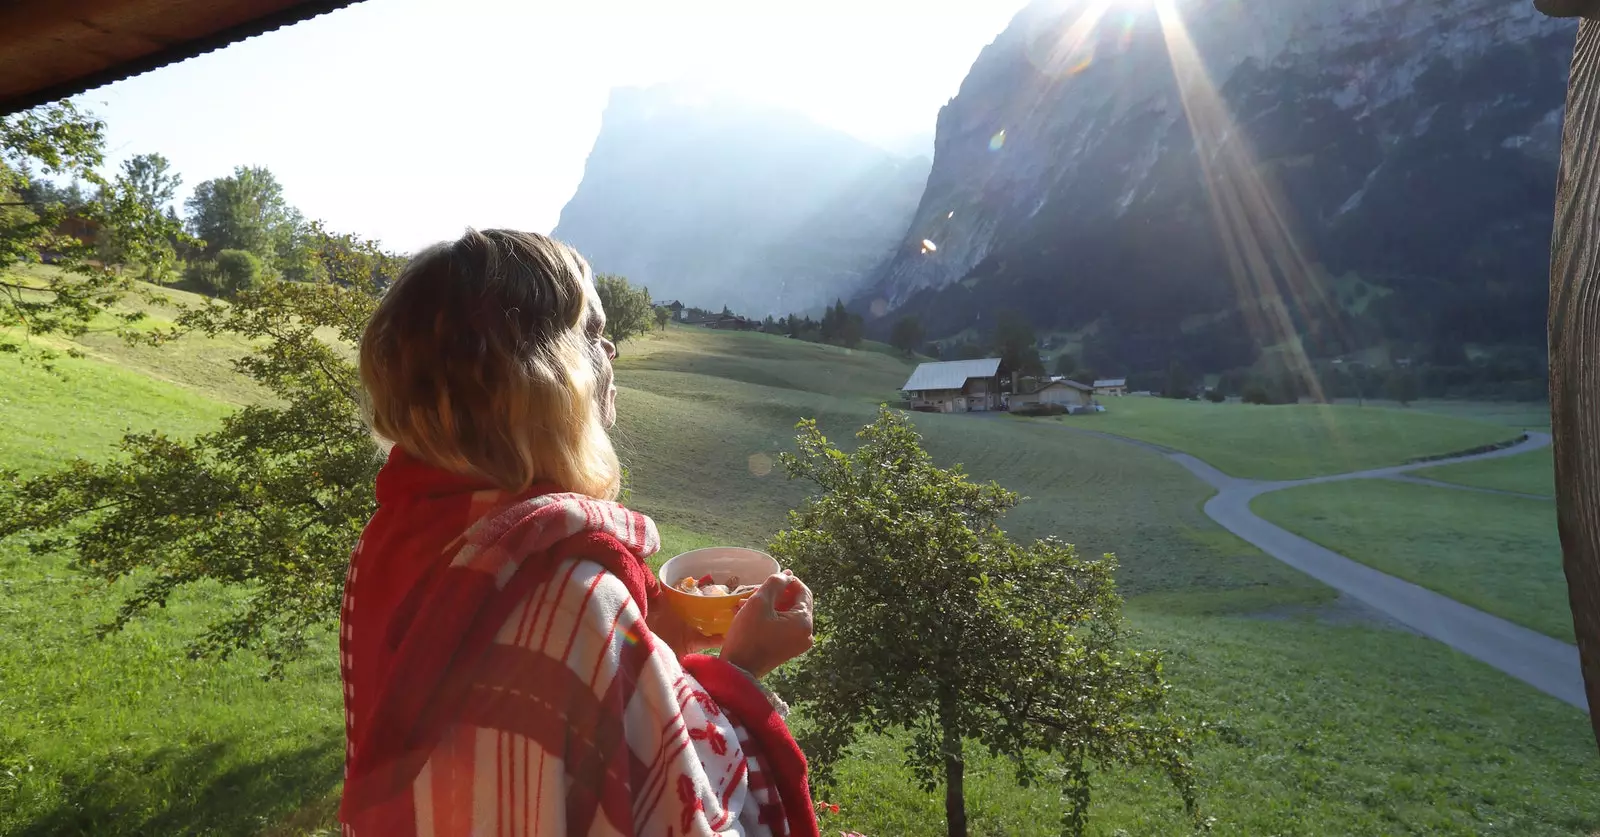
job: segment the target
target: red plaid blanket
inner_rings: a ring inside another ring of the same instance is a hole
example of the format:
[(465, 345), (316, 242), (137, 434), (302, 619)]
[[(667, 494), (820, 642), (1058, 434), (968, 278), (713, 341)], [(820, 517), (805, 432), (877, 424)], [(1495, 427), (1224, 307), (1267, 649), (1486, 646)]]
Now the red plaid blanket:
[(514, 497), (420, 462), (397, 448), (377, 479), (379, 507), (352, 556), (341, 619), (341, 657), (348, 737), (346, 784), (340, 813), (345, 835), (651, 835), (817, 835), (817, 826), (805, 778), (806, 763), (784, 725), (752, 681), (718, 659), (696, 656), (680, 660), (650, 633), (644, 615), (659, 586), (642, 560), (660, 547), (653, 522), (619, 505), (572, 494), (534, 492)]

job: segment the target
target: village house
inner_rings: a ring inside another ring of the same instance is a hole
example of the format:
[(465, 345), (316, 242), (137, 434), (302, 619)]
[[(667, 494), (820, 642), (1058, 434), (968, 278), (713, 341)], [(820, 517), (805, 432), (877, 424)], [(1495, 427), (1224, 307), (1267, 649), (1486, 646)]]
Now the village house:
[(913, 410), (932, 412), (979, 412), (999, 410), (1003, 406), (1000, 380), (1002, 373), (1000, 357), (971, 360), (921, 363), (901, 389), (906, 392)]
[(1093, 394), (1097, 396), (1112, 396), (1119, 397), (1127, 395), (1127, 383), (1126, 378), (1115, 378), (1113, 379), (1103, 379), (1095, 380), (1092, 386)]
[(1008, 398), (1009, 408), (1015, 410), (1037, 405), (1054, 405), (1066, 408), (1070, 413), (1093, 407), (1095, 391), (1093, 387), (1074, 381), (1064, 379), (1049, 382), (1029, 393), (1012, 394)]

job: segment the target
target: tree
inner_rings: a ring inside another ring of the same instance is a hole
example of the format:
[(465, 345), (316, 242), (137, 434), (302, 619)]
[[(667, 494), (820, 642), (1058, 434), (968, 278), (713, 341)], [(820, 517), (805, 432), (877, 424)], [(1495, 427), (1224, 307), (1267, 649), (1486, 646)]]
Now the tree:
[[(97, 172), (104, 154), (104, 124), (67, 101), (0, 118), (0, 351), (21, 351), (21, 344), (10, 337), (18, 333), (23, 340), (54, 333), (75, 336), (87, 332), (91, 322), (132, 288), (131, 278), (91, 260), (92, 248), (78, 237), (61, 231), (68, 218), (117, 241), (130, 258), (145, 258), (162, 244), (161, 231), (169, 227), (141, 201), (124, 199), (132, 187), (124, 180), (111, 187), (107, 200), (86, 200), (76, 187), (79, 179), (101, 188), (110, 185)], [(169, 331), (130, 328), (144, 315), (130, 312), (117, 314), (121, 334), (131, 340), (158, 340)], [(26, 275), (18, 268), (40, 263), (46, 253), (62, 271), (45, 276)], [(73, 178), (73, 188), (62, 191), (36, 173)], [(38, 356), (48, 360), (54, 353), (41, 348)]]
[(636, 288), (624, 277), (608, 274), (600, 274), (595, 277), (595, 286), (607, 319), (605, 331), (606, 337), (616, 344), (620, 344), (631, 337), (647, 333), (650, 329), (654, 317), (651, 297), (647, 288)]
[(835, 341), (840, 345), (852, 349), (859, 345), (864, 336), (865, 327), (863, 318), (858, 314), (845, 312)]
[(1002, 365), (1016, 375), (1035, 377), (1043, 376), (1045, 370), (1039, 354), (1035, 333), (1030, 323), (1021, 313), (1014, 310), (1006, 310), (999, 313), (995, 335), (995, 344), (1002, 360)]
[(1187, 737), (1166, 704), (1159, 652), (1129, 649), (1113, 579), (1115, 559), (1082, 560), (1071, 545), (1048, 539), (1025, 547), (1008, 539), (998, 521), (1019, 497), (994, 483), (975, 484), (959, 469), (938, 469), (905, 417), (882, 407), (876, 420), (856, 434), (861, 444), (849, 454), (832, 445), (809, 419), (799, 425), (798, 452), (781, 458), (790, 477), (809, 480), (821, 490), (801, 506), (771, 544), (773, 554), (807, 580), (829, 606), (817, 612), (819, 644), (782, 673), (781, 690), (804, 703), (808, 724), (803, 743), (819, 786), (833, 781), (832, 767), (857, 736), (898, 728), (913, 734), (906, 760), (926, 791), (945, 785), (948, 834), (965, 836), (964, 773), (966, 748), (975, 743), (1009, 760), (1024, 785), (1060, 775), (1069, 807), (1063, 818), (1068, 833), (1083, 833), (1090, 800), (1090, 766), (1153, 765), (1166, 773), (1191, 813), (1196, 808)]
[(203, 241), (206, 255), (214, 256), (223, 249), (244, 250), (276, 265), (284, 250), (291, 249), (300, 219), (298, 213), (285, 202), (281, 185), (266, 167), (238, 166), (231, 177), (218, 178), (201, 183), (186, 202), (191, 232)]
[(1169, 365), (1164, 389), (1162, 395), (1168, 398), (1184, 399), (1190, 397), (1192, 378), (1179, 360), (1173, 359)]
[(670, 309), (663, 306), (654, 309), (654, 319), (658, 329), (664, 331), (672, 318), (672, 313)]
[(159, 281), (178, 263), (176, 246), (185, 240), (182, 227), (171, 210), (171, 205), (182, 182), (181, 177), (171, 171), (169, 160), (159, 154), (136, 155), (124, 162), (118, 178), (102, 190), (99, 198), (107, 216), (127, 218), (126, 223), (106, 229), (101, 246), (101, 258), (106, 263), (135, 266), (141, 278)]
[(843, 322), (847, 315), (842, 300), (836, 299), (835, 305), (825, 308), (820, 324), (820, 334), (823, 342), (834, 342), (840, 334), (843, 326)]
[(924, 340), (924, 331), (919, 319), (914, 316), (905, 316), (896, 321), (891, 332), (891, 344), (909, 356), (914, 354), (917, 348)]
[(1416, 375), (1411, 370), (1397, 368), (1390, 372), (1385, 384), (1387, 396), (1403, 406), (1407, 406), (1418, 398), (1418, 383)]
[(154, 431), (123, 437), (118, 458), (100, 464), (77, 460), (53, 472), (25, 479), (15, 472), (0, 475), (0, 537), (29, 532), (39, 535), (29, 547), (40, 552), (66, 548), (78, 570), (103, 581), (130, 580), (132, 589), (105, 631), (117, 631), (184, 588), (208, 581), (250, 588), (250, 595), (231, 599), (191, 645), (192, 653), (224, 656), (238, 648), (261, 648), (275, 673), (336, 623), (349, 553), (375, 506), (372, 483), (383, 459), (362, 420), (359, 379), (347, 346), (354, 344), (401, 261), (368, 242), (320, 233), (329, 245), (318, 252), (328, 280), (312, 284), (273, 282), (242, 292), (230, 303), (193, 307), (180, 316), (180, 326), (202, 333), (236, 335), (258, 346), (238, 364), (240, 370), (270, 391), (274, 399), (229, 414), (217, 430), (185, 442)]
[(1055, 365), (1055, 374), (1062, 376), (1070, 376), (1077, 372), (1077, 362), (1075, 357), (1069, 353), (1065, 353), (1057, 357)]

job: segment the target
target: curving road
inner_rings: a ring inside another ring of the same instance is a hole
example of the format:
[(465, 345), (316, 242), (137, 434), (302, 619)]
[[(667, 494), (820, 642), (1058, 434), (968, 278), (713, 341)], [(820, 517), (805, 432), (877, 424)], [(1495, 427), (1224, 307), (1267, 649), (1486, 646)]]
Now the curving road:
[(1587, 711), (1586, 697), (1576, 647), (1361, 564), (1258, 517), (1250, 510), (1250, 502), (1261, 494), (1304, 485), (1360, 479), (1399, 479), (1459, 490), (1484, 490), (1406, 476), (1409, 471), (1443, 465), (1511, 456), (1543, 448), (1552, 442), (1548, 433), (1529, 432), (1518, 445), (1482, 454), (1291, 481), (1261, 481), (1231, 477), (1192, 455), (1122, 437), (1058, 424), (1068, 429), (1117, 440), (1156, 451), (1179, 463), (1218, 491), (1203, 507), (1207, 515), (1225, 528), (1279, 560), (1368, 605), (1415, 630), (1517, 678), (1554, 697)]

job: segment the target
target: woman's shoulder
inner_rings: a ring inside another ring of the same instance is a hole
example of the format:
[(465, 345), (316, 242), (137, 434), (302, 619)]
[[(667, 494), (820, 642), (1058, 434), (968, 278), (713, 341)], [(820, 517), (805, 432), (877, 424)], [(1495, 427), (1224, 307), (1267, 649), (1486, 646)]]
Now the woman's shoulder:
[(642, 612), (625, 582), (596, 561), (573, 556), (559, 561), (547, 581), (533, 589), (502, 626), (496, 641), (522, 645), (547, 645), (552, 642), (571, 642), (577, 632), (608, 634), (620, 626), (624, 631), (642, 619)]

